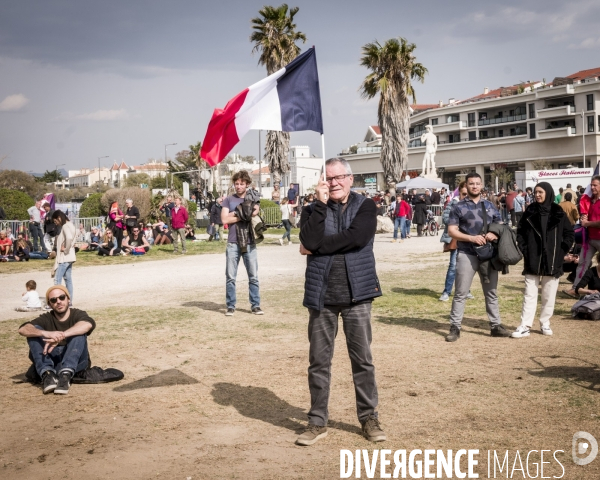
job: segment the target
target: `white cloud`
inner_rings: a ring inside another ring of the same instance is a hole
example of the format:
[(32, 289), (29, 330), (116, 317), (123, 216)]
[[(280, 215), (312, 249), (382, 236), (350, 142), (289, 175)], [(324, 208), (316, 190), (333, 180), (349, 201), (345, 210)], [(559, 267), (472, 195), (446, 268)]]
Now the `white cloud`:
[(578, 44), (570, 44), (569, 47), (571, 49), (589, 49), (596, 48), (600, 47), (600, 38), (594, 38), (590, 37), (583, 40)]
[(104, 122), (109, 121), (113, 121), (128, 120), (130, 117), (129, 113), (124, 109), (117, 110), (99, 110), (95, 112), (77, 115), (74, 117), (76, 120), (95, 121)]
[(10, 95), (5, 98), (0, 103), (0, 111), (17, 111), (23, 108), (30, 100), (22, 94), (13, 94), (15, 95)]

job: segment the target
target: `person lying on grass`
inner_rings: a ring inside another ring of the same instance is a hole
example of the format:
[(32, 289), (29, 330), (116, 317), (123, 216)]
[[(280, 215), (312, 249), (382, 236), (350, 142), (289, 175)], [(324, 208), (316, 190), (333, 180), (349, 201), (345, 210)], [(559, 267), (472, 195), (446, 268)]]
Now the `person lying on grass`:
[(29, 349), (29, 357), (42, 381), (42, 393), (68, 394), (72, 378), (76, 373), (87, 369), (89, 365), (89, 357), (87, 343), (87, 338), (95, 328), (96, 324), (84, 311), (69, 307), (70, 296), (68, 290), (63, 285), (54, 285), (46, 291), (46, 300), (51, 310), (32, 320), (23, 324), (19, 328), (18, 333), (27, 338)]

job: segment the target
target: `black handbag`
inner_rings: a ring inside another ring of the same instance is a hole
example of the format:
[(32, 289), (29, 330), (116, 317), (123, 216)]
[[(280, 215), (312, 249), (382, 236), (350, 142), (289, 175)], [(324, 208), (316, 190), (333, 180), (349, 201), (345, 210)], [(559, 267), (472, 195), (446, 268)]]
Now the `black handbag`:
[[(487, 243), (483, 245), (479, 245), (474, 247), (476, 255), (480, 261), (485, 261), (490, 260), (494, 257), (495, 251), (493, 244), (487, 240)], [(483, 236), (488, 232), (487, 214), (483, 198), (480, 201), (482, 211), (483, 221)]]
[(127, 227), (135, 227), (136, 225), (136, 219), (134, 218), (128, 218), (125, 223)]

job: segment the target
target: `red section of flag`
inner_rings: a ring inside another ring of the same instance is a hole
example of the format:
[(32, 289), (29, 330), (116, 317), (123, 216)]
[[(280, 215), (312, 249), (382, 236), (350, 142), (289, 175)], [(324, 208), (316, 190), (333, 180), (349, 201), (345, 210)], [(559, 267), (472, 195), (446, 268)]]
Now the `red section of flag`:
[(249, 90), (245, 89), (229, 101), (223, 110), (219, 109), (215, 109), (211, 119), (201, 148), (200, 157), (206, 161), (210, 166), (214, 166), (222, 161), (239, 141), (238, 135), (235, 125), (235, 116), (242, 106)]

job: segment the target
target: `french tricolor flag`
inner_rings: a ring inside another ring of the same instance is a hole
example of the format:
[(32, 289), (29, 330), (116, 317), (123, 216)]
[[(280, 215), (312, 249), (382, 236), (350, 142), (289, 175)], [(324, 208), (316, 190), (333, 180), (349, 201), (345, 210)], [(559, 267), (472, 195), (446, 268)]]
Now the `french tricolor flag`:
[(230, 100), (223, 110), (216, 108), (211, 119), (201, 148), (200, 157), (212, 166), (220, 163), (249, 130), (270, 130), (290, 132), (308, 130), (323, 133), (323, 126), (318, 76), (315, 51), (313, 47), (297, 57), (285, 67), (249, 87)]

